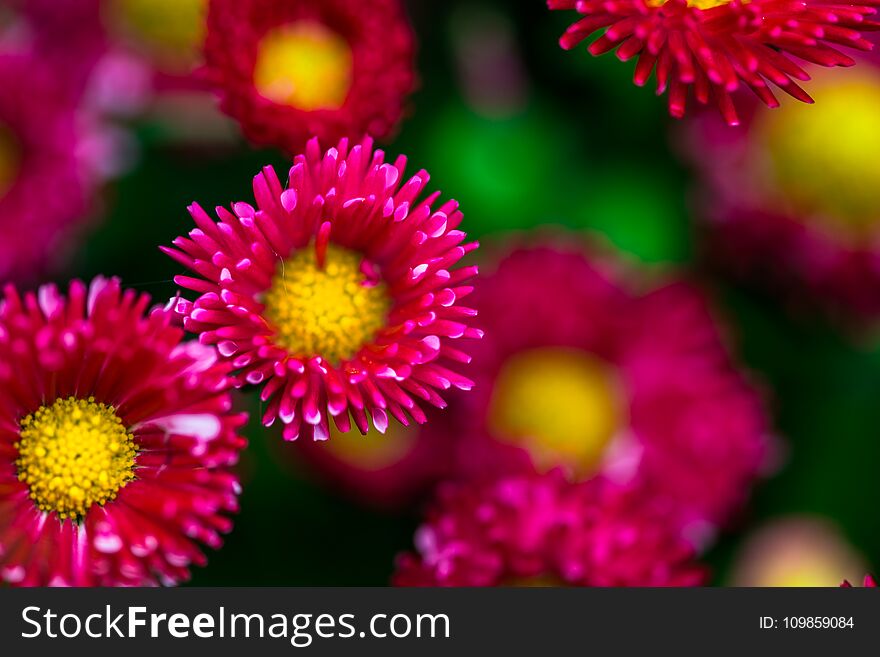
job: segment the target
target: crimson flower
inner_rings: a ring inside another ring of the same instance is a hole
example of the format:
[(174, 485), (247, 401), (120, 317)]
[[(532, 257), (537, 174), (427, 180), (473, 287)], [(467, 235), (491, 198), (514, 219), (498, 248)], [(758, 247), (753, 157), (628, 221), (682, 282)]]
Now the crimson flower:
[(221, 98), (221, 107), (240, 123), (245, 134), (255, 143), (276, 145), (292, 153), (300, 152), (308, 139), (315, 136), (326, 142), (335, 142), (344, 137), (358, 140), (368, 134), (380, 139), (393, 133), (402, 115), (404, 102), (414, 85), (414, 37), (400, 0), (211, 0), (209, 9), (205, 47), (206, 75)]
[(218, 360), (215, 350), (195, 343), (182, 343), (183, 331), (173, 325), (171, 313), (158, 309), (144, 315), (150, 299), (131, 290), (122, 291), (118, 281), (98, 278), (88, 285), (78, 281), (71, 283), (66, 297), (52, 284), (24, 296), (8, 285), (0, 302), (0, 580), (19, 586), (69, 585), (73, 586), (168, 585), (189, 579), (189, 566), (207, 561), (198, 544), (218, 548), (232, 525), (229, 514), (237, 510), (238, 480), (230, 470), (247, 442), (236, 433), (247, 417), (231, 412), (229, 366)]
[(657, 94), (669, 91), (668, 102), (670, 114), (680, 119), (685, 113), (689, 89), (700, 104), (715, 102), (728, 124), (737, 125), (739, 120), (732, 98), (733, 92), (744, 87), (750, 89), (768, 106), (778, 106), (771, 84), (803, 102), (812, 102), (811, 97), (797, 84), (810, 79), (807, 73), (792, 57), (826, 67), (854, 65), (854, 60), (837, 49), (841, 46), (866, 51), (872, 48), (862, 33), (880, 26), (873, 18), (878, 0), (861, 0), (857, 3), (838, 3), (818, 0), (547, 0), (550, 10), (576, 10), (582, 17), (565, 32), (559, 43), (564, 49), (571, 49), (594, 34), (601, 33), (588, 47), (590, 54), (599, 55), (615, 49), (618, 58), (625, 61), (638, 57), (633, 81), (641, 87), (655, 71)]
[(442, 392), (452, 388), (471, 389), (472, 382), (454, 370), (471, 359), (458, 345), (461, 340), (479, 339), (483, 333), (469, 324), (476, 312), (460, 303), (474, 290), (467, 282), (478, 272), (475, 266), (457, 267), (459, 261), (476, 247), (458, 227), (464, 217), (453, 200), (435, 207), (440, 193), (421, 198), (430, 176), (423, 170), (406, 180), (404, 156), (389, 164), (368, 138), (350, 148), (345, 139), (323, 154), (316, 139), (309, 142), (305, 153), (296, 157), (285, 188), (270, 166), (253, 179), (257, 206), (235, 202), (230, 211), (219, 207), (217, 223), (196, 204), (189, 209), (198, 227), (163, 251), (196, 274), (176, 277), (176, 283), (200, 295), (194, 302), (179, 300), (177, 306), (187, 329), (198, 334), (201, 342), (215, 345), (236, 370), (238, 384), (262, 385), (266, 426), (280, 418), (286, 439), (294, 440), (302, 433), (320, 440), (330, 437), (330, 420), (345, 434), (354, 425), (365, 434), (371, 424), (384, 433), (391, 415), (405, 425), (427, 421), (420, 404), (444, 408)]

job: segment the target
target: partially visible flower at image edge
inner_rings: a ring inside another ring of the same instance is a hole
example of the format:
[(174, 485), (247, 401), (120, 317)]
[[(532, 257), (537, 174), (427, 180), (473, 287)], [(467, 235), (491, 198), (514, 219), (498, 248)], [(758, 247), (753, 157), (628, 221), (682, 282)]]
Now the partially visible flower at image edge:
[(355, 426), (365, 434), (370, 424), (383, 433), (391, 415), (404, 425), (427, 420), (419, 403), (444, 408), (442, 392), (452, 387), (469, 391), (473, 382), (453, 370), (471, 359), (457, 344), (460, 340), (479, 339), (483, 333), (469, 324), (476, 312), (460, 303), (473, 291), (467, 281), (477, 274), (476, 266), (455, 267), (463, 257), (477, 247), (458, 227), (464, 217), (452, 199), (435, 208), (439, 191), (419, 200), (430, 178), (424, 170), (405, 180), (405, 156), (388, 163), (369, 138), (350, 148), (346, 138), (323, 154), (316, 139), (310, 141), (304, 154), (296, 156), (285, 189), (271, 166), (254, 178), (255, 206), (241, 202), (217, 210), (219, 221), (215, 222), (196, 203), (189, 209), (198, 228), (162, 250), (198, 276), (176, 276), (177, 285), (200, 294), (194, 303), (180, 298), (175, 305), (189, 331), (197, 333), (202, 343), (215, 345), (236, 370), (237, 385), (261, 385), (267, 427), (280, 418), (287, 441), (302, 435), (322, 441), (330, 436), (330, 419), (343, 434)]
[(872, 45), (861, 33), (880, 28), (874, 17), (878, 0), (862, 0), (855, 4), (807, 0), (792, 3), (785, 0), (621, 0), (613, 3), (600, 0), (547, 0), (550, 10), (575, 10), (583, 17), (568, 28), (559, 42), (563, 48), (570, 49), (598, 32), (603, 33), (589, 45), (589, 51), (594, 57), (614, 50), (622, 62), (638, 57), (633, 81), (639, 86), (646, 84), (652, 72), (656, 75), (658, 95), (668, 90), (669, 113), (680, 119), (685, 113), (689, 88), (700, 104), (715, 103), (728, 124), (740, 123), (732, 97), (733, 92), (744, 87), (751, 89), (767, 106), (775, 107), (779, 104), (771, 89), (771, 84), (797, 99), (809, 103), (813, 100), (797, 83), (810, 80), (809, 74), (789, 56), (825, 67), (850, 66), (856, 62), (836, 48), (842, 46), (868, 52)]
[(866, 560), (857, 547), (851, 544), (832, 518), (808, 514), (789, 514), (774, 517), (749, 530), (734, 553), (727, 571), (725, 585), (762, 588), (769, 587), (837, 587), (843, 579), (860, 580), (869, 569)]
[[(871, 574), (866, 574), (863, 583), (863, 587), (868, 588), (877, 588), (878, 584), (875, 578)], [(841, 585), (841, 587), (846, 588), (853, 588), (853, 586), (848, 580), (844, 580)]]
[(65, 297), (53, 284), (23, 295), (7, 285), (0, 303), (0, 580), (14, 586), (119, 586), (172, 585), (189, 579), (191, 565), (205, 565), (206, 558), (199, 544), (217, 549), (232, 526), (229, 514), (238, 510), (239, 481), (230, 470), (247, 442), (236, 433), (247, 417), (232, 411), (228, 365), (217, 359), (214, 349), (181, 341), (184, 331), (174, 326), (172, 313), (158, 308), (146, 313), (150, 298), (122, 288), (116, 279), (97, 278), (88, 285), (74, 280)]
[(200, 110), (200, 120), (190, 131), (214, 124), (214, 100), (200, 74), (209, 0), (12, 0), (27, 18), (35, 37), (33, 47), (45, 56), (53, 58), (55, 69), (64, 71), (64, 80), (75, 79), (87, 87), (85, 100), (91, 110), (109, 119), (129, 119), (134, 116), (162, 110), (166, 102), (178, 109), (175, 120), (188, 120), (187, 113)]
[(89, 135), (84, 133), (77, 105), (51, 63), (28, 54), (2, 54), (0, 58), (0, 88), (7, 90), (0, 94), (0, 243), (0, 281), (34, 280), (64, 252), (73, 230), (88, 212), (91, 192), (95, 182), (83, 159), (84, 144)]
[(557, 470), (544, 475), (530, 474), (513, 475), (483, 482), (448, 483), (440, 487), (437, 500), (416, 535), (417, 552), (399, 555), (393, 581), (396, 586), (693, 586), (705, 583), (707, 571), (695, 561), (693, 547), (681, 537), (664, 513), (652, 507), (649, 497), (598, 481), (575, 484), (567, 483)]
[(99, 19), (101, 0), (7, 0), (8, 9), (19, 36), (18, 49), (23, 46), (35, 56), (51, 62), (52, 69), (56, 72), (56, 88), (66, 87), (75, 94), (80, 94), (86, 86), (88, 77), (107, 46)]
[(866, 57), (855, 68), (843, 71), (818, 71), (813, 82), (816, 106), (806, 106), (790, 101), (779, 113), (756, 104), (744, 113), (741, 130), (730, 130), (710, 113), (698, 113), (682, 127), (682, 155), (694, 165), (701, 184), (697, 207), (702, 235), (703, 257), (708, 264), (768, 292), (798, 312), (819, 311), (849, 331), (870, 329), (880, 317), (880, 173), (875, 160), (880, 143), (880, 68), (875, 57)]
[(240, 122), (244, 134), (255, 143), (277, 146), (291, 153), (299, 153), (309, 138), (315, 136), (326, 142), (335, 142), (344, 137), (359, 139), (368, 134), (380, 139), (392, 135), (403, 114), (406, 99), (415, 86), (413, 31), (400, 0), (290, 0), (281, 4), (275, 0), (210, 0), (205, 47), (205, 77), (217, 93), (223, 110)]

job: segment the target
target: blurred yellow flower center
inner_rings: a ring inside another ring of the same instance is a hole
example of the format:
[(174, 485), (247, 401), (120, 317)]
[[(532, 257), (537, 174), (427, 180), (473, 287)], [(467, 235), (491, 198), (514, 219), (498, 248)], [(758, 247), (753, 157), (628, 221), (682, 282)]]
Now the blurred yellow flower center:
[[(730, 4), (733, 0), (687, 0), (688, 7), (704, 10)], [(667, 3), (669, 0), (646, 0), (646, 4), (651, 7), (659, 7)]]
[(788, 588), (811, 587), (828, 587), (838, 585), (842, 579), (840, 573), (832, 570), (832, 564), (788, 563), (790, 564), (779, 564), (777, 572), (769, 573), (766, 581), (760, 585), (766, 587), (781, 587)]
[(507, 587), (526, 588), (544, 588), (567, 587), (566, 583), (557, 576), (548, 574), (542, 574), (529, 577), (519, 577), (509, 578), (502, 584)]
[(31, 498), (40, 510), (47, 512), (54, 511), (62, 518), (81, 519), (95, 503), (101, 505), (115, 498), (119, 490), (134, 478), (134, 472), (136, 450), (134, 440), (112, 408), (95, 402), (93, 398), (80, 399), (59, 399), (49, 406), (43, 406), (35, 413), (24, 418), (20, 425), (20, 440), (16, 444), (19, 454), (16, 464), (19, 480), (27, 484)]
[(21, 155), (19, 146), (14, 134), (11, 130), (2, 124), (0, 124), (0, 199), (6, 194), (15, 182), (19, 172)]
[(264, 300), (266, 317), (276, 331), (276, 341), (297, 357), (320, 356), (334, 365), (354, 357), (361, 348), (372, 341), (386, 323), (391, 303), (385, 283), (369, 281), (361, 270), (362, 256), (355, 252), (330, 244), (327, 249), (324, 267), (319, 267), (315, 247), (300, 248), (281, 265)]
[(300, 21), (276, 28), (268, 32), (260, 43), (253, 76), (255, 88), (264, 97), (274, 102), (292, 106), (303, 111), (339, 109), (344, 104), (352, 83), (353, 59), (351, 49), (344, 38), (320, 23), (312, 21)]
[(623, 403), (617, 382), (606, 364), (580, 350), (550, 347), (528, 350), (513, 356), (504, 364), (495, 383), (487, 418), (490, 432), (498, 439), (516, 444), (527, 449), (538, 467), (546, 470), (558, 465), (568, 466), (581, 476), (594, 471), (611, 440), (622, 424), (624, 414)]
[(843, 579), (860, 578), (868, 567), (863, 556), (840, 533), (835, 526), (824, 519), (806, 516), (790, 516), (777, 519), (752, 535), (744, 544), (731, 569), (731, 583), (736, 586), (769, 587), (837, 587)]
[(106, 5), (106, 16), (111, 26), (157, 62), (161, 66), (170, 70), (184, 72), (199, 62), (205, 35), (208, 0), (110, 0)]
[(816, 221), (850, 239), (862, 237), (878, 228), (880, 218), (880, 74), (868, 71), (834, 71), (842, 76), (818, 78), (812, 91), (816, 99), (815, 105), (789, 104), (783, 112), (764, 112), (757, 128), (757, 138), (767, 146), (770, 184), (778, 188), (781, 195), (780, 204), (801, 216)]
[(331, 423), (330, 439), (320, 444), (320, 448), (327, 450), (339, 460), (366, 471), (378, 471), (398, 463), (411, 452), (418, 439), (418, 427), (405, 427), (395, 422), (391, 422), (384, 435), (372, 430), (364, 436), (355, 428), (343, 434)]

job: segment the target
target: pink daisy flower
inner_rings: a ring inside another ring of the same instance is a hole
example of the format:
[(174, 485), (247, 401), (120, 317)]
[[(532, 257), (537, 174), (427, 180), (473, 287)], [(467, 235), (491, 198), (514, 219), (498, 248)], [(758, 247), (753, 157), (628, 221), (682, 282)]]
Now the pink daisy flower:
[(237, 510), (238, 482), (229, 469), (246, 443), (235, 431), (245, 423), (245, 415), (232, 414), (227, 365), (218, 362), (213, 350), (194, 343), (181, 343), (182, 331), (171, 324), (172, 314), (157, 309), (145, 317), (148, 297), (121, 290), (118, 281), (96, 278), (89, 286), (73, 281), (66, 297), (50, 284), (23, 296), (9, 285), (0, 304), (0, 579), (18, 586), (57, 585), (91, 586), (172, 584), (188, 579), (190, 565), (206, 563), (198, 543), (217, 548), (221, 543), (220, 534), (232, 529), (227, 514)]
[(0, 235), (0, 280), (19, 280), (35, 278), (60, 253), (65, 254), (70, 232), (88, 211), (91, 180), (83, 161), (85, 139), (74, 102), (47, 63), (26, 54), (0, 55), (0, 88), (15, 91), (0, 94)]
[(405, 99), (414, 87), (414, 37), (399, 0), (292, 0), (281, 4), (273, 0), (211, 0), (205, 51), (207, 77), (219, 93), (223, 110), (239, 121), (246, 136), (258, 144), (275, 145), (298, 154), (312, 135), (333, 143), (344, 137), (359, 139), (368, 133), (380, 139), (392, 134), (401, 117)]
[(634, 0), (547, 0), (550, 10), (576, 10), (582, 17), (566, 31), (560, 41), (562, 48), (570, 49), (597, 33), (602, 34), (589, 45), (589, 52), (596, 56), (616, 49), (617, 57), (624, 61), (638, 57), (633, 81), (639, 86), (646, 84), (652, 72), (656, 74), (658, 95), (668, 90), (669, 114), (679, 118), (684, 116), (689, 89), (700, 104), (716, 103), (728, 125), (740, 122), (731, 95), (739, 88), (748, 88), (770, 108), (779, 104), (771, 89), (771, 84), (802, 102), (811, 103), (812, 99), (797, 83), (811, 79), (806, 71), (792, 58), (827, 67), (854, 65), (854, 60), (838, 49), (843, 47), (866, 51), (872, 46), (862, 33), (879, 27), (875, 17), (877, 0), (861, 0), (855, 4), (826, 2), (821, 0)]
[(284, 457), (294, 460), (295, 464), (304, 466), (304, 475), (315, 476), (358, 503), (382, 510), (396, 511), (412, 506), (439, 481), (452, 473), (452, 443), (450, 439), (449, 414), (428, 409), (428, 422), (423, 425), (404, 426), (396, 423), (390, 423), (384, 435), (369, 434), (365, 436), (353, 431), (342, 433), (331, 424), (329, 441), (298, 441), (292, 444), (285, 443), (278, 446)]
[[(879, 586), (875, 578), (872, 575), (868, 574), (864, 576), (863, 587), (870, 588), (875, 588)], [(844, 580), (841, 585), (841, 587), (852, 588), (852, 584), (848, 581)]]
[(459, 471), (473, 477), (498, 472), (562, 469), (572, 481), (600, 479), (645, 489), (672, 508), (689, 537), (700, 542), (741, 504), (767, 456), (767, 422), (757, 393), (734, 368), (705, 300), (697, 291), (679, 282), (638, 295), (614, 264), (567, 249), (539, 247), (511, 252), (495, 272), (482, 278), (474, 299), (488, 336), (475, 350), (472, 371), (476, 383), (474, 391), (453, 409), (460, 414)]
[(854, 323), (876, 321), (880, 314), (880, 171), (876, 165), (876, 154), (880, 148), (880, 68), (866, 61), (855, 69), (817, 76), (814, 87), (818, 103), (809, 108), (793, 103), (779, 114), (756, 107), (747, 117), (742, 130), (730, 131), (708, 117), (699, 117), (688, 126), (690, 146), (687, 155), (696, 162), (704, 182), (701, 212), (706, 219), (706, 243), (711, 262), (720, 264), (744, 279), (753, 280), (802, 305), (819, 307)]
[(236, 370), (238, 384), (262, 385), (266, 425), (282, 420), (285, 439), (294, 440), (301, 434), (321, 440), (329, 438), (331, 417), (340, 432), (350, 431), (352, 421), (364, 433), (370, 423), (384, 433), (390, 414), (404, 425), (427, 420), (420, 403), (443, 408), (442, 392), (451, 388), (470, 389), (472, 382), (452, 369), (470, 359), (457, 345), (460, 340), (478, 339), (483, 333), (469, 325), (475, 311), (460, 304), (473, 290), (466, 282), (478, 272), (475, 266), (455, 267), (475, 246), (458, 227), (463, 217), (455, 200), (436, 206), (439, 192), (420, 199), (430, 177), (424, 170), (405, 180), (405, 157), (386, 164), (383, 151), (374, 151), (370, 138), (351, 148), (345, 139), (322, 155), (317, 139), (309, 142), (305, 154), (296, 156), (285, 188), (270, 166), (253, 179), (257, 208), (245, 203), (233, 203), (231, 211), (219, 207), (216, 224), (197, 204), (189, 208), (198, 228), (163, 250), (197, 275), (176, 277), (177, 284), (200, 294), (194, 303), (181, 300), (177, 306), (187, 329), (197, 334), (204, 344), (214, 344)]
[(650, 509), (644, 498), (598, 482), (571, 485), (558, 472), (545, 475), (510, 476), (479, 484), (447, 484), (440, 489), (438, 499), (416, 536), (417, 552), (399, 556), (393, 584), (403, 586), (687, 586), (703, 584), (706, 571), (694, 562), (693, 550), (670, 526), (663, 514)]

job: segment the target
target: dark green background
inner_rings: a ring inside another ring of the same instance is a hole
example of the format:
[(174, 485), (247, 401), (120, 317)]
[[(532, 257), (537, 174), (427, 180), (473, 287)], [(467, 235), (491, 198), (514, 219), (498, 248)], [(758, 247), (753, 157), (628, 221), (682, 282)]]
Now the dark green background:
[[(665, 114), (665, 100), (630, 84), (632, 67), (609, 56), (594, 60), (582, 49), (567, 53), (557, 47), (557, 38), (575, 15), (548, 12), (539, 0), (528, 2), (410, 2), (420, 43), (419, 64), (421, 87), (413, 99), (412, 113), (388, 152), (408, 154), (413, 170), (424, 166), (432, 175), (432, 186), (461, 201), (467, 230), (488, 245), (507, 229), (527, 229), (547, 224), (600, 233), (630, 257), (659, 272), (677, 267), (701, 278), (714, 295), (743, 361), (764, 381), (776, 429), (790, 448), (787, 464), (776, 477), (759, 487), (742, 521), (708, 556), (722, 582), (727, 563), (750, 526), (784, 514), (807, 512), (829, 516), (841, 527), (848, 539), (877, 564), (880, 553), (877, 464), (880, 453), (880, 353), (874, 340), (842, 336), (818, 317), (785, 314), (778, 301), (728, 282), (700, 264), (689, 215), (689, 198), (694, 183), (674, 153), (675, 125)], [(367, 511), (276, 462), (266, 443), (281, 440), (276, 431), (261, 429), (256, 415), (247, 429), (252, 444), (242, 466), (245, 486), (241, 513), (224, 549), (210, 556), (209, 566), (194, 573), (194, 585), (366, 585), (387, 583), (394, 554), (409, 547), (418, 516), (396, 517)], [(195, 199), (206, 207), (252, 198), (251, 179), (263, 164), (272, 163), (286, 171), (285, 160), (277, 151), (256, 151), (241, 142), (233, 147), (191, 148), (172, 139), (173, 130), (147, 118), (133, 125), (142, 150), (138, 166), (105, 193), (105, 218), (77, 254), (68, 275), (88, 278), (98, 273), (120, 275), (126, 284), (148, 292), (161, 302), (176, 292), (170, 278), (181, 270), (155, 248), (192, 228), (185, 207)], [(510, 20), (529, 85), (528, 105), (521, 113), (501, 119), (486, 118), (469, 109), (458, 82), (453, 49), (454, 26), (473, 19), (478, 8), (495, 9)], [(242, 397), (241, 405), (255, 404), (253, 392)]]

